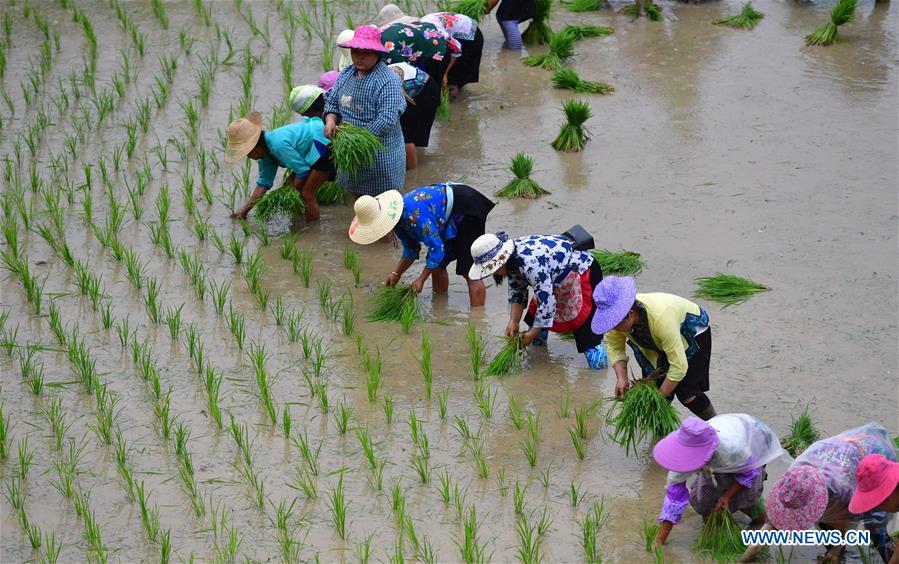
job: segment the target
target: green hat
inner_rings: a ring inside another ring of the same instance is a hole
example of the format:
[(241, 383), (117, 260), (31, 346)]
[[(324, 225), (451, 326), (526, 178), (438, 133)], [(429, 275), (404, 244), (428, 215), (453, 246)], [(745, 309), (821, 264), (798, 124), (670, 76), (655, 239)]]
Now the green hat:
[(315, 101), (318, 97), (324, 93), (323, 89), (314, 85), (302, 85), (293, 88), (289, 94), (288, 101), (292, 109), (299, 114), (303, 114)]

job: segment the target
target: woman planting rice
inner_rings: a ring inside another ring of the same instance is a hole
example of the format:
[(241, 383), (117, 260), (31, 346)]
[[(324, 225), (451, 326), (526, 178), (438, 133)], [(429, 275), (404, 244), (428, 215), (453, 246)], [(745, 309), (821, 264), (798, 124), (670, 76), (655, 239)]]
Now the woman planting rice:
[(380, 54), (388, 50), (380, 43), (380, 32), (374, 26), (362, 26), (356, 30), (352, 39), (340, 46), (350, 48), (353, 65), (343, 69), (328, 97), (325, 106), (325, 135), (332, 140), (337, 133), (339, 121), (366, 128), (377, 137), (383, 145), (377, 152), (373, 163), (364, 165), (353, 174), (338, 169), (338, 182), (356, 197), (363, 195), (377, 195), (392, 189), (402, 189), (405, 177), (405, 153), (400, 122), (400, 117), (406, 106), (400, 79), (380, 59)]
[(468, 185), (445, 183), (418, 188), (403, 195), (396, 191), (387, 192), (376, 198), (359, 198), (355, 205), (356, 216), (349, 229), (349, 237), (359, 244), (369, 244), (385, 236), (393, 230), (403, 247), (402, 257), (385, 281), (386, 286), (396, 286), (402, 275), (419, 257), (421, 244), (428, 248), (425, 269), (410, 285), (420, 293), (430, 276), (435, 294), (445, 294), (448, 290), (447, 266), (455, 260), (457, 274), (465, 278), (468, 286), (471, 307), (483, 307), (486, 290), (480, 278), (474, 279), (468, 275), (473, 263), (471, 254), (472, 242), (485, 232), (486, 219), (495, 204)]
[(523, 347), (532, 344), (541, 332), (548, 329), (558, 332), (573, 333), (578, 352), (584, 353), (591, 368), (598, 369), (603, 368), (605, 355), (601, 344), (602, 336), (592, 333), (589, 321), (594, 309), (590, 297), (594, 288), (602, 279), (601, 269), (589, 253), (575, 250), (571, 241), (563, 236), (548, 235), (544, 236), (531, 235), (511, 240), (503, 233), (481, 235), (470, 248), (474, 262), (469, 275), (470, 280), (479, 280), (492, 275), (498, 285), (508, 278), (510, 311), (509, 321), (504, 333), (508, 338), (517, 335), (528, 299), (528, 288), (533, 287), (536, 302), (533, 314), (533, 325), (522, 337)]
[[(860, 514), (876, 511), (894, 514), (899, 511), (899, 463), (890, 460), (881, 454), (871, 454), (864, 457), (860, 462), (856, 471), (856, 487), (848, 507), (851, 514)], [(886, 534), (886, 529), (881, 527), (878, 531), (875, 541), (882, 558), (890, 564), (899, 564), (899, 554), (896, 550), (895, 543), (895, 532), (892, 541)]]
[(695, 303), (675, 295), (663, 293), (637, 293), (636, 284), (632, 277), (609, 276), (601, 282), (592, 295), (597, 310), (592, 322), (593, 333), (604, 334), (610, 362), (617, 377), (615, 396), (623, 396), (629, 385), (625, 344), (630, 345), (639, 364), (644, 378), (656, 371), (660, 391), (670, 402), (675, 395), (680, 402), (701, 419), (709, 421), (716, 413), (705, 392), (709, 390), (709, 366), (712, 344), (712, 336), (707, 313)]
[(406, 109), (401, 116), (400, 122), (405, 144), (406, 170), (411, 170), (417, 167), (417, 160), (416, 147), (427, 147), (429, 143), (430, 133), (440, 101), (440, 88), (436, 81), (432, 80), (424, 71), (406, 63), (396, 63), (388, 66), (402, 79), (404, 93), (407, 103)]
[(450, 41), (451, 50), (451, 58), (442, 81), (443, 87), (449, 89), (450, 95), (454, 98), (458, 96), (465, 85), (479, 82), (479, 71), (482, 55), (484, 38), (475, 20), (465, 15), (446, 12), (439, 12), (425, 15), (420, 20), (433, 25), (443, 32)]
[[(813, 443), (802, 453), (775, 483), (767, 499), (767, 515), (770, 526), (779, 530), (805, 530), (817, 526), (822, 529), (836, 529), (842, 532), (855, 527), (861, 520), (869, 531), (885, 562), (889, 560), (889, 548), (878, 540), (888, 538), (884, 529), (888, 521), (886, 514), (871, 507), (861, 515), (855, 514), (853, 510), (863, 511), (866, 504), (858, 502), (850, 504), (856, 487), (856, 472), (863, 458), (876, 453), (891, 461), (896, 462), (896, 453), (885, 428), (873, 422)], [(843, 546), (829, 547), (823, 558), (824, 562), (839, 562)], [(750, 556), (758, 547), (751, 547), (743, 558)]]
[(232, 214), (235, 218), (245, 218), (255, 205), (273, 185), (279, 167), (288, 168), (290, 172), (285, 181), (299, 191), (306, 207), (305, 216), (307, 221), (319, 220), (319, 210), (315, 196), (319, 187), (333, 176), (334, 170), (330, 160), (329, 140), (324, 133), (324, 125), (320, 117), (324, 107), (323, 90), (312, 85), (295, 88), (290, 94), (290, 103), (294, 110), (304, 116), (304, 120), (265, 132), (262, 128), (262, 115), (255, 111), (231, 123), (227, 128), (228, 144), (225, 151), (225, 163), (233, 164), (245, 156), (258, 161), (259, 171), (255, 189), (243, 206)]
[(532, 19), (536, 13), (535, 0), (489, 0), (487, 4), (487, 12), (491, 11), (499, 3), (496, 16), (505, 39), (505, 47), (511, 50), (521, 50), (522, 46), (521, 32), (519, 26), (523, 22)]
[(714, 511), (721, 509), (731, 512), (742, 511), (759, 524), (765, 521), (764, 511), (760, 506), (765, 475), (764, 466), (784, 453), (777, 436), (761, 420), (746, 414), (721, 414), (706, 422), (696, 417), (688, 417), (678, 429), (661, 440), (653, 449), (653, 456), (658, 464), (669, 471), (666, 492), (659, 518), (660, 527), (655, 540), (656, 546), (664, 544), (674, 525), (679, 522), (688, 504), (700, 515), (708, 516)]

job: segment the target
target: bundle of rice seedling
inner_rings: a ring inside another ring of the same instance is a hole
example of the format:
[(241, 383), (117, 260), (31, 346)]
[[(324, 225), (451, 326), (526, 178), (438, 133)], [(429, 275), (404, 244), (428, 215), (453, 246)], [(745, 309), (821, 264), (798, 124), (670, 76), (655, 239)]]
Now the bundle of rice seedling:
[(552, 77), (552, 81), (555, 88), (566, 89), (581, 93), (588, 93), (609, 94), (614, 92), (614, 87), (606, 83), (598, 81), (592, 81), (581, 79), (575, 70), (568, 68), (561, 68), (556, 71)]
[(552, 37), (553, 33), (547, 22), (550, 17), (553, 0), (535, 0), (535, 14), (528, 27), (521, 35), (523, 43), (530, 45), (542, 45), (548, 43)]
[(581, 39), (606, 36), (614, 33), (614, 29), (609, 27), (601, 26), (590, 24), (577, 24), (575, 25), (567, 25), (558, 33), (565, 33), (571, 35), (576, 41)]
[(549, 41), (549, 52), (539, 55), (534, 55), (522, 58), (522, 61), (526, 66), (537, 67), (550, 70), (554, 70), (562, 67), (563, 63), (574, 55), (574, 37), (566, 33), (555, 33)]
[(371, 165), (375, 162), (376, 153), (384, 147), (381, 141), (367, 129), (344, 122), (337, 127), (337, 131), (332, 142), (332, 160), (336, 169), (352, 176), (356, 175), (360, 167)]
[(741, 528), (728, 509), (719, 509), (714, 511), (707, 517), (694, 546), (696, 552), (707, 555), (719, 562), (733, 562), (740, 558), (746, 548), (742, 541), (741, 534)]
[(761, 19), (765, 18), (764, 14), (758, 11), (753, 8), (751, 2), (747, 2), (742, 8), (740, 14), (728, 17), (712, 22), (717, 25), (729, 26), (734, 28), (753, 29)]
[(327, 181), (319, 189), (316, 195), (317, 202), (321, 205), (337, 205), (346, 203), (347, 194), (344, 188), (335, 181)]
[(564, 103), (563, 108), (567, 121), (562, 127), (557, 137), (552, 143), (552, 147), (556, 150), (574, 152), (582, 150), (584, 146), (589, 138), (588, 132), (583, 124), (593, 115), (586, 101), (574, 99)]
[(459, 0), (449, 11), (456, 13), (465, 15), (477, 21), (480, 21), (480, 17), (485, 14), (487, 10), (488, 0)]
[[(662, 17), (660, 8), (651, 2), (644, 4), (644, 12), (647, 18), (653, 21), (661, 21)], [(638, 6), (635, 4), (630, 4), (621, 8), (618, 12), (624, 15), (629, 15), (633, 17), (639, 17)]]
[(725, 307), (742, 303), (754, 295), (769, 290), (766, 286), (738, 276), (724, 274), (719, 272), (710, 277), (700, 277), (695, 280), (699, 287), (693, 296), (702, 299), (706, 299), (720, 303), (725, 304)]
[(511, 337), (506, 337), (506, 343), (488, 365), (483, 373), (487, 376), (507, 376), (521, 373), (523, 367), (522, 362), (522, 358), (524, 354), (524, 349), (521, 334)]
[(831, 11), (831, 20), (817, 29), (811, 34), (805, 37), (806, 45), (830, 45), (837, 41), (838, 27), (853, 20), (856, 4), (856, 0), (839, 0)]
[(596, 11), (601, 9), (606, 4), (606, 0), (574, 0), (566, 5), (566, 10), (573, 12), (577, 12)]
[(813, 422), (808, 412), (808, 407), (807, 405), (801, 415), (795, 418), (791, 418), (790, 433), (781, 439), (781, 445), (791, 456), (795, 457), (800, 454), (813, 443), (819, 439), (820, 434)]
[(375, 293), (375, 308), (367, 318), (371, 321), (379, 321), (400, 322), (403, 328), (403, 332), (407, 333), (416, 319), (420, 318), (422, 309), (418, 293), (409, 285), (402, 286), (383, 286)]
[(449, 103), (450, 96), (448, 88), (442, 88), (441, 90), (440, 103), (435, 114), (435, 119), (442, 121), (446, 121), (450, 120)]
[(503, 188), (496, 193), (496, 196), (506, 198), (523, 198), (532, 199), (551, 192), (544, 189), (535, 181), (529, 178), (533, 168), (533, 159), (522, 152), (518, 152), (513, 158), (509, 170), (515, 175), (515, 179), (511, 181)]
[(680, 423), (677, 413), (668, 400), (662, 396), (652, 378), (647, 378), (633, 382), (631, 387), (620, 401), (608, 412), (606, 423), (614, 426), (611, 436), (612, 440), (625, 447), (627, 455), (632, 450), (636, 455), (636, 445), (648, 437), (660, 438), (677, 429)]
[(253, 209), (255, 215), (260, 221), (267, 222), (277, 213), (284, 213), (290, 215), (301, 215), (305, 210), (305, 206), (299, 193), (291, 184), (286, 184), (279, 188), (269, 190), (256, 204)]
[(600, 266), (604, 275), (612, 274), (622, 276), (631, 276), (638, 275), (644, 267), (645, 263), (639, 253), (623, 250), (619, 252), (614, 252), (606, 249), (592, 251), (594, 258)]

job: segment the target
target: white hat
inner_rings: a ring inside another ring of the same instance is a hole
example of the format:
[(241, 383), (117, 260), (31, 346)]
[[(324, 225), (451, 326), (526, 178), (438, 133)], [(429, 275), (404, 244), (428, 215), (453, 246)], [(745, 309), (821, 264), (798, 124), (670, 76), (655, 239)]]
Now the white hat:
[(485, 234), (478, 237), (471, 245), (471, 253), (474, 263), (469, 272), (469, 279), (480, 280), (489, 277), (507, 263), (514, 251), (514, 242), (507, 237), (505, 233), (499, 232), (495, 234)]
[(302, 85), (293, 88), (288, 97), (289, 106), (297, 113), (302, 114), (309, 109), (319, 96), (325, 93), (323, 89), (315, 85)]
[(377, 241), (389, 233), (400, 221), (403, 209), (403, 196), (398, 190), (390, 190), (375, 197), (364, 195), (359, 197), (354, 204), (355, 216), (348, 231), (348, 235), (352, 241), (364, 245)]
[(352, 63), (350, 52), (348, 48), (339, 47), (341, 45), (347, 43), (353, 39), (355, 32), (351, 29), (343, 29), (338, 36), (336, 42), (338, 46), (339, 57), (338, 66), (337, 70), (339, 71)]
[(407, 16), (396, 4), (388, 3), (380, 10), (377, 18), (378, 24), (381, 28), (394, 23), (411, 23), (417, 21), (417, 18), (411, 16)]

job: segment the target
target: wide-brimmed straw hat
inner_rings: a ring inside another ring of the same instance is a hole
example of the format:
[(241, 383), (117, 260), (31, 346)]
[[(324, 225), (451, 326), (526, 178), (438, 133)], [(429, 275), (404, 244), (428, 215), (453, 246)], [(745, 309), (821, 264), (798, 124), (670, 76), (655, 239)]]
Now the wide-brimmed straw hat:
[(406, 15), (396, 4), (388, 3), (379, 11), (377, 18), (378, 26), (383, 27), (395, 23), (411, 23), (418, 20), (414, 17)]
[(347, 232), (351, 240), (359, 244), (365, 245), (377, 241), (389, 233), (394, 228), (401, 218), (403, 207), (403, 196), (398, 190), (390, 190), (375, 197), (364, 195), (359, 197), (354, 204), (355, 216)]
[(473, 280), (480, 280), (490, 276), (508, 262), (514, 251), (514, 242), (507, 237), (505, 233), (499, 232), (495, 234), (485, 234), (478, 237), (471, 245), (471, 252), (474, 263), (469, 272), (469, 278)]
[(658, 442), (653, 449), (653, 457), (658, 464), (668, 470), (678, 472), (692, 472), (701, 468), (711, 459), (719, 444), (719, 438), (716, 430), (706, 422), (696, 416), (691, 416), (684, 420), (679, 428)]
[(224, 161), (228, 164), (233, 164), (248, 154), (255, 146), (259, 139), (262, 129), (262, 115), (258, 112), (250, 112), (245, 116), (234, 121), (228, 126), (227, 131), (228, 144), (225, 149)]
[(779, 530), (805, 530), (813, 528), (824, 513), (828, 504), (828, 494), (825, 477), (817, 468), (804, 464), (791, 467), (776, 481), (767, 499), (766, 509), (769, 522)]
[(288, 98), (289, 105), (297, 114), (302, 114), (312, 106), (316, 99), (325, 92), (320, 86), (308, 85), (295, 86), (291, 91)]
[(596, 309), (591, 324), (593, 334), (601, 335), (615, 328), (626, 316), (634, 304), (637, 291), (635, 280), (631, 277), (620, 277), (611, 275), (604, 278), (595, 288), (593, 294), (593, 299)]
[(891, 461), (881, 454), (870, 454), (861, 459), (856, 471), (857, 486), (849, 503), (848, 507), (850, 512), (856, 514), (865, 513), (874, 509), (886, 500), (899, 485), (899, 463)]
[(354, 32), (353, 36), (350, 40), (339, 44), (339, 47), (353, 49), (365, 50), (384, 53), (389, 51), (381, 42), (381, 31), (376, 27), (372, 25), (364, 25), (358, 27)]

